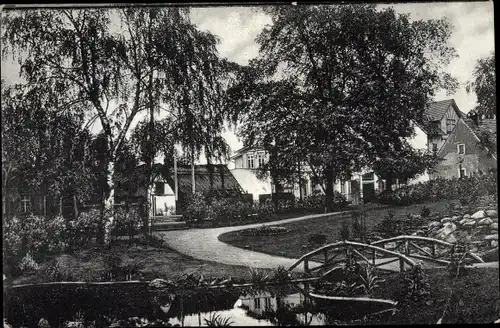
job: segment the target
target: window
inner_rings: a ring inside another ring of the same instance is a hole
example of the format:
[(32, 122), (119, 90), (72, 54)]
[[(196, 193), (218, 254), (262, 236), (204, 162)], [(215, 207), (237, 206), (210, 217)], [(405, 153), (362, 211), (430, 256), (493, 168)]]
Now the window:
[(165, 191), (165, 183), (163, 182), (156, 182), (155, 185), (155, 195), (164, 195)]
[(432, 150), (433, 152), (437, 152), (438, 148), (438, 147), (437, 143), (432, 143)]
[(248, 154), (247, 157), (247, 167), (250, 168), (254, 168), (254, 155), (252, 154)]
[(265, 155), (261, 153), (257, 155), (258, 165), (259, 167), (263, 167), (265, 163)]
[(341, 193), (344, 194), (345, 194), (346, 191), (345, 188), (346, 190), (345, 185), (345, 181), (340, 180), (342, 181), (340, 181)]
[(458, 154), (465, 154), (465, 144), (458, 144), (457, 149)]
[(459, 176), (460, 178), (465, 177), (466, 177), (466, 169), (461, 166), (463, 165), (459, 165)]
[(261, 307), (261, 305), (260, 298), (255, 298), (254, 301), (254, 305), (255, 309), (260, 309)]
[(31, 210), (31, 205), (30, 198), (26, 195), (24, 195), (21, 200), (21, 210), (25, 213), (26, 213)]
[(265, 303), (264, 301), (265, 305), (265, 309), (271, 309), (271, 301), (270, 297), (267, 297), (264, 299)]
[(446, 119), (446, 130), (448, 133), (452, 131), (454, 128), (456, 123), (455, 119)]

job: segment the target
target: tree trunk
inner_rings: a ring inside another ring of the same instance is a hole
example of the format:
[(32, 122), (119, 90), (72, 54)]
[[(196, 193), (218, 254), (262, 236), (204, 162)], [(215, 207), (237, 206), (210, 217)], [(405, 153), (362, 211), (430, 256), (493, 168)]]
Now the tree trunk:
[(192, 194), (195, 194), (196, 190), (195, 183), (195, 171), (194, 156), (194, 152), (191, 156), (191, 170), (192, 188)]
[(209, 188), (211, 192), (213, 189), (213, 166), (211, 162), (211, 161), (207, 155), (207, 169), (209, 173)]
[[(78, 214), (77, 198), (75, 194), (73, 194), (73, 203), (74, 217), (75, 221), (78, 217), (79, 212)], [(44, 205), (44, 213), (45, 211), (45, 203)], [(44, 198), (44, 203), (45, 201), (45, 196)]]
[(328, 167), (326, 170), (325, 174), (326, 180), (325, 207), (327, 212), (332, 212), (334, 209), (333, 199), (334, 191), (334, 183), (335, 179), (332, 168)]
[(303, 195), (302, 188), (303, 182), (301, 168), (300, 160), (298, 161), (298, 165), (299, 183), (299, 197), (302, 202), (303, 199)]
[(394, 185), (394, 180), (392, 176), (393, 175), (388, 175), (390, 176), (387, 176), (386, 182), (386, 186), (385, 190), (387, 190), (391, 191), (392, 189), (393, 183)]
[[(108, 243), (109, 244), (111, 240), (111, 236), (110, 229), (109, 225), (113, 223), (114, 219), (114, 197), (115, 189), (113, 176), (114, 174), (114, 155), (112, 159), (108, 160), (107, 165), (108, 182), (109, 190), (109, 195), (104, 197), (104, 206), (99, 229), (99, 236), (98, 236), (100, 244)], [(108, 229), (105, 228), (108, 224)]]

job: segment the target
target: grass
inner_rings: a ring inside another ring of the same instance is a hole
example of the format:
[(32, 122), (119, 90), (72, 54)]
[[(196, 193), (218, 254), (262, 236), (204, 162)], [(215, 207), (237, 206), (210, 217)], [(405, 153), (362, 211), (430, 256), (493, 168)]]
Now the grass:
[[(500, 318), (499, 268), (469, 268), (467, 274), (458, 278), (452, 296), (442, 323), (446, 324), (469, 323), (491, 323)], [(429, 299), (421, 305), (415, 305), (405, 310), (400, 310), (387, 321), (375, 322), (370, 320), (369, 324), (435, 324), (441, 317), (445, 309), (452, 285), (452, 275), (446, 270), (433, 269), (427, 270), (431, 291)], [(397, 299), (400, 287), (397, 273), (383, 278), (387, 280), (384, 286), (374, 292), (373, 297), (379, 297), (393, 299)]]
[[(273, 236), (246, 236), (240, 235), (239, 231), (235, 231), (223, 234), (219, 236), (219, 240), (234, 246), (269, 254), (293, 258), (298, 258), (308, 251), (302, 246), (307, 244), (310, 236), (314, 234), (323, 234), (327, 236), (326, 243), (331, 243), (339, 240), (339, 232), (344, 221), (351, 225), (351, 215), (347, 213), (345, 215), (319, 218), (282, 224), (281, 226), (285, 227), (291, 231), (289, 233)], [(431, 211), (431, 216), (436, 213), (442, 213), (447, 211), (451, 201), (443, 201), (439, 202), (398, 207), (391, 207), (369, 206), (365, 207), (367, 218), (366, 222), (368, 229), (372, 228), (383, 220), (389, 210), (393, 210), (396, 217), (404, 216), (408, 213), (416, 214), (420, 214), (421, 210), (424, 205), (428, 207)]]
[[(120, 259), (122, 263), (135, 263), (139, 264), (139, 275), (134, 279), (143, 280), (151, 280), (157, 278), (168, 278), (190, 273), (207, 277), (214, 276), (231, 276), (235, 278), (240, 278), (251, 279), (251, 272), (249, 268), (244, 266), (236, 266), (201, 260), (193, 258), (166, 247), (155, 247), (139, 245), (129, 246), (123, 243), (113, 246), (110, 250), (106, 247), (96, 247), (82, 250), (73, 254), (60, 254), (56, 256), (46, 257), (40, 265), (40, 270), (46, 268), (52, 260), (56, 259), (62, 271), (69, 273), (72, 280), (94, 281), (93, 277), (106, 270), (106, 258), (110, 255), (114, 255)], [(39, 282), (40, 278), (35, 274), (28, 275), (24, 274), (12, 280), (12, 284), (22, 284)]]

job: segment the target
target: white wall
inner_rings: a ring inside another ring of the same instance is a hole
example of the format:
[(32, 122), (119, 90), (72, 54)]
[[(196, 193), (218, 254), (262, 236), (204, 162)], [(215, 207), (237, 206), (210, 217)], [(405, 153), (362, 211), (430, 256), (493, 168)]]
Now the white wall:
[(413, 137), (409, 138), (407, 138), (407, 140), (411, 146), (415, 149), (419, 149), (424, 150), (428, 149), (428, 140), (427, 135), (422, 129), (412, 122), (413, 123), (411, 123), (414, 129), (414, 133)]

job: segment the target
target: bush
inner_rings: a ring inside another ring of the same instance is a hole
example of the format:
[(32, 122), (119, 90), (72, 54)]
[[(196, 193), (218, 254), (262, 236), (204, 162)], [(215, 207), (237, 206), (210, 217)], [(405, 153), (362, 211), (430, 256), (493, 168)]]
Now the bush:
[(492, 195), (497, 193), (497, 178), (495, 174), (488, 174), (486, 175), (479, 175), (457, 179), (446, 179), (440, 178), (400, 188), (393, 191), (388, 190), (376, 195), (379, 203), (391, 205), (404, 205), (417, 204), (425, 202), (432, 202), (445, 199), (455, 200), (460, 199), (466, 206), (481, 196)]
[(430, 294), (430, 286), (428, 276), (426, 272), (422, 269), (421, 265), (415, 265), (411, 270), (403, 272), (400, 277), (401, 281), (400, 303), (404, 306), (409, 306), (423, 303), (429, 298)]
[[(298, 201), (297, 204), (297, 208), (304, 209), (317, 212), (324, 212), (325, 206), (326, 198), (324, 194), (317, 190), (316, 189), (313, 193)], [(346, 197), (342, 194), (334, 190), (333, 199), (333, 208), (336, 210), (341, 210), (345, 208), (348, 203)]]
[(384, 237), (392, 237), (400, 235), (407, 235), (418, 229), (427, 222), (426, 220), (419, 215), (408, 213), (404, 217), (396, 218), (393, 211), (388, 211), (387, 215), (384, 218), (374, 229), (386, 236)]
[(430, 216), (431, 211), (428, 207), (424, 205), (421, 210), (421, 214), (420, 214), (422, 218), (426, 218)]
[(310, 235), (308, 239), (308, 242), (313, 245), (321, 245), (325, 244), (327, 240), (327, 236), (323, 234), (312, 234), (314, 235)]
[(136, 207), (128, 208), (128, 210), (124, 208), (119, 208), (115, 209), (114, 216), (115, 221), (114, 222), (112, 230), (112, 235), (116, 237), (123, 235), (128, 235), (130, 239), (128, 241), (132, 242), (133, 237), (140, 232), (143, 225), (142, 218), (140, 214), (140, 209)]
[(6, 256), (21, 257), (29, 252), (35, 259), (45, 254), (55, 253), (66, 249), (68, 245), (66, 244), (67, 236), (67, 232), (65, 222), (62, 216), (49, 217), (37, 216), (30, 214), (23, 219), (15, 217), (4, 219), (4, 244)]
[(91, 209), (91, 210), (84, 212), (79, 213), (79, 215), (76, 220), (72, 220), (68, 222), (69, 240), (70, 245), (73, 249), (77, 249), (85, 246), (91, 243), (96, 239), (98, 239), (100, 231), (99, 227), (101, 223), (101, 211), (98, 209)]
[(353, 237), (361, 241), (365, 242), (369, 232), (367, 227), (366, 224), (366, 213), (357, 211), (353, 211), (351, 215)]
[(350, 236), (350, 231), (348, 223), (344, 221), (343, 223), (342, 221), (341, 227), (339, 231), (339, 236), (340, 240), (349, 240)]
[(33, 273), (38, 271), (39, 270), (39, 266), (38, 264), (33, 257), (29, 251), (21, 260), (18, 265), (19, 268), (22, 273)]

